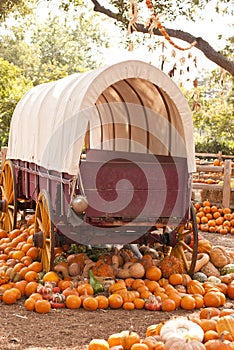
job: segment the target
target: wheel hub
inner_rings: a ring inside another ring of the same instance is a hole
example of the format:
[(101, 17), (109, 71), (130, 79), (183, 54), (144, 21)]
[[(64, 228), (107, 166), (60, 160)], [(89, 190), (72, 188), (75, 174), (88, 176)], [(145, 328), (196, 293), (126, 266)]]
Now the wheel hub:
[(7, 202), (4, 198), (3, 200), (0, 200), (0, 211), (6, 213), (7, 211)]
[(43, 248), (44, 244), (44, 235), (42, 231), (38, 231), (40, 232), (35, 232), (33, 236), (33, 245), (36, 247)]

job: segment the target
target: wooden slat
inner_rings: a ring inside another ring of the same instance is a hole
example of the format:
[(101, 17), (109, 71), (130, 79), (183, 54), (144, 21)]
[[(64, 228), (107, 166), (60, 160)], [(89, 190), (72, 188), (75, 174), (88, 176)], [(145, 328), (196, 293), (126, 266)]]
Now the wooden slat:
[(225, 160), (224, 164), (224, 168), (223, 185), (223, 198), (222, 203), (223, 207), (230, 207), (230, 201), (231, 193), (230, 189), (231, 173), (231, 160)]

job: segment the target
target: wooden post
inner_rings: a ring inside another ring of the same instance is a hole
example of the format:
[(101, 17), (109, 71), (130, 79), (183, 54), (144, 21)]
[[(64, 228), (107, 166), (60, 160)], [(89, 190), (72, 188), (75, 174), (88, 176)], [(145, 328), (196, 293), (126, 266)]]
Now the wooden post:
[(231, 167), (231, 161), (230, 159), (224, 161), (224, 167), (223, 184), (223, 195), (222, 204), (224, 208), (229, 208), (230, 206), (230, 202), (231, 190), (230, 185), (232, 168)]
[(4, 163), (6, 159), (7, 147), (1, 147), (1, 170), (3, 167)]

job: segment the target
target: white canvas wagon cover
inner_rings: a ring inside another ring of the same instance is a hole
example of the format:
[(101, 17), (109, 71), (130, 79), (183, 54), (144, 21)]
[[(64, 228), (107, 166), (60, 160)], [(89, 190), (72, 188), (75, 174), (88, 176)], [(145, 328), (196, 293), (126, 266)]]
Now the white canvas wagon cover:
[(38, 85), (27, 92), (17, 105), (12, 117), (9, 139), (7, 158), (32, 162), (49, 170), (53, 170), (74, 175), (78, 174), (80, 156), (88, 135), (89, 148), (177, 156), (187, 158), (188, 170), (191, 174), (195, 169), (195, 164), (192, 117), (187, 101), (179, 88), (170, 77), (152, 65), (138, 60), (128, 60), (80, 74), (74, 74), (54, 82)]

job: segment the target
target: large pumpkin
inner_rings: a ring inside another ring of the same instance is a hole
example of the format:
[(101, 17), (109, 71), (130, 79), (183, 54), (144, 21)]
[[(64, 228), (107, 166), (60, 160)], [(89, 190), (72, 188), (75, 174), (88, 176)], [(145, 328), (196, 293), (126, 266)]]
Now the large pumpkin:
[(172, 319), (166, 322), (162, 327), (160, 332), (160, 336), (161, 336), (164, 342), (171, 338), (175, 338), (186, 339), (186, 338), (194, 340), (198, 340), (201, 342), (203, 341), (204, 333), (203, 329), (197, 324), (191, 321), (184, 317), (181, 317), (176, 319)]
[(206, 349), (205, 345), (198, 340), (182, 339), (173, 337), (173, 338), (168, 339), (164, 345), (164, 350), (206, 350)]

